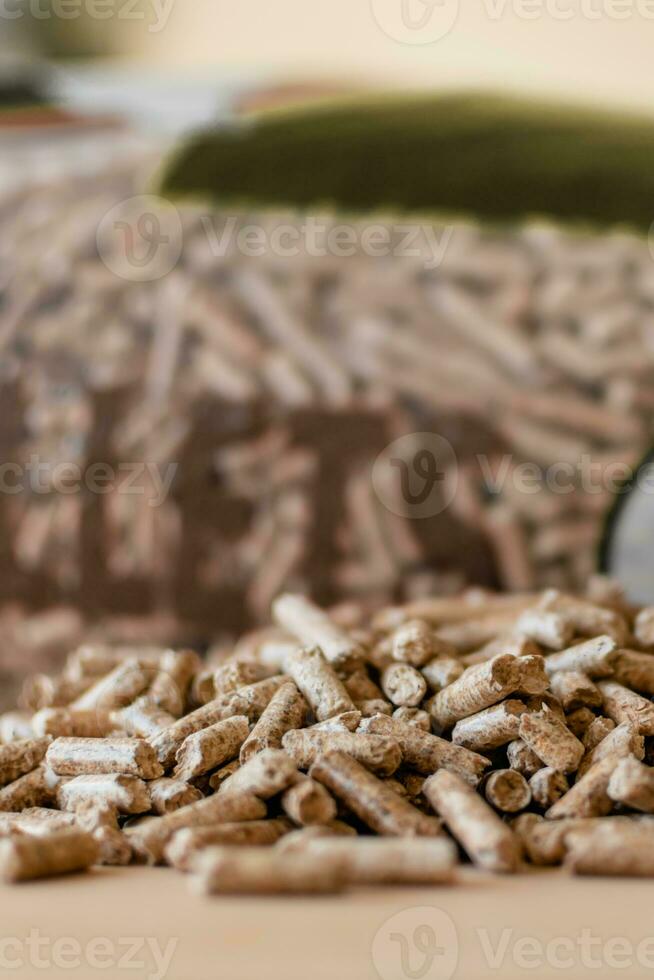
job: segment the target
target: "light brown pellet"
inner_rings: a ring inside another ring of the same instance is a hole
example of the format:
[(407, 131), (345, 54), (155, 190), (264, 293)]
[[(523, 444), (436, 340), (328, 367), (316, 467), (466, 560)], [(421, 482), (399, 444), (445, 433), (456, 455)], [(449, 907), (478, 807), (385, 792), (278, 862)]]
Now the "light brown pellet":
[(147, 788), (149, 792), (153, 812), (160, 815), (171, 813), (203, 798), (203, 794), (195, 787), (181, 781), (166, 777), (161, 777), (148, 783)]
[[(259, 719), (241, 747), (240, 760), (243, 764), (252, 756), (266, 748), (280, 748), (283, 735), (289, 730), (302, 728), (305, 724), (308, 708), (307, 702), (294, 683), (290, 681), (281, 686), (275, 693)], [(358, 716), (358, 712), (353, 712), (353, 716)]]
[(513, 769), (499, 769), (492, 772), (484, 782), (484, 794), (487, 800), (494, 808), (506, 813), (516, 813), (526, 808), (531, 802), (531, 793), (530, 786), (522, 775)]
[(544, 810), (550, 807), (568, 791), (569, 785), (565, 775), (560, 771), (548, 766), (541, 769), (533, 775), (529, 781), (533, 802), (539, 807)]
[(37, 674), (27, 679), (23, 687), (19, 701), (21, 706), (35, 712), (44, 707), (60, 707), (70, 705), (88, 689), (91, 682), (85, 678), (74, 680), (63, 675), (57, 678), (50, 677), (43, 674)]
[(60, 809), (74, 811), (83, 803), (89, 800), (101, 801), (106, 805), (112, 805), (123, 814), (135, 814), (148, 812), (151, 807), (151, 800), (147, 785), (139, 778), (121, 773), (82, 775), (61, 783), (57, 790), (57, 803)]
[(363, 718), (373, 717), (378, 714), (384, 715), (391, 717), (393, 710), (391, 703), (383, 699), (374, 699), (370, 700), (358, 701), (355, 703), (357, 709)]
[(595, 827), (570, 831), (566, 836), (566, 850), (565, 867), (574, 874), (591, 875), (609, 875), (643, 877), (654, 877), (654, 829), (641, 826), (607, 825), (600, 824)]
[(98, 828), (91, 833), (98, 848), (98, 857), (96, 863), (105, 866), (125, 866), (131, 863), (133, 855), (132, 847), (126, 835), (119, 830), (114, 828), (104, 826)]
[(325, 837), (341, 836), (350, 837), (358, 837), (356, 829), (340, 820), (335, 820), (326, 825), (313, 825), (294, 829), (279, 839), (275, 846), (279, 852), (294, 852), (303, 851), (309, 841)]
[(620, 758), (632, 756), (642, 761), (645, 752), (643, 736), (639, 734), (635, 726), (629, 722), (624, 722), (610, 730), (606, 734), (593, 748), (587, 751), (578, 769), (577, 779), (581, 778), (587, 770), (597, 762), (609, 755), (613, 755)]
[(390, 776), (397, 770), (402, 761), (402, 754), (399, 744), (392, 736), (386, 735), (343, 732), (326, 732), (312, 728), (287, 732), (282, 739), (283, 748), (291, 757), (298, 768), (306, 770), (314, 763), (319, 756), (331, 751), (344, 752), (380, 776)]
[(608, 782), (619, 759), (618, 755), (612, 754), (592, 765), (584, 775), (555, 803), (546, 811), (545, 815), (548, 820), (556, 820), (567, 817), (597, 817), (607, 815), (613, 807), (613, 802), (608, 795)]
[(34, 734), (40, 736), (65, 737), (92, 737), (99, 738), (107, 736), (113, 731), (114, 726), (108, 712), (99, 709), (84, 710), (67, 708), (43, 708), (33, 716), (32, 723)]
[(457, 680), (464, 672), (464, 666), (461, 661), (447, 656), (438, 656), (430, 661), (422, 667), (421, 672), (432, 692), (437, 693)]
[(310, 839), (304, 846), (307, 861), (319, 859), (338, 865), (347, 883), (354, 885), (432, 885), (452, 882), (457, 861), (456, 846), (445, 838), (380, 838), (366, 837), (357, 839), (330, 836)]
[(173, 725), (176, 720), (175, 716), (154, 703), (148, 694), (138, 698), (126, 707), (111, 712), (111, 718), (114, 724), (129, 735), (144, 738), (151, 738)]
[(602, 695), (596, 685), (582, 671), (557, 671), (551, 676), (550, 683), (551, 689), (562, 705), (565, 712), (571, 712), (581, 707), (599, 707), (602, 703)]
[(654, 770), (631, 756), (622, 759), (617, 765), (610, 778), (607, 791), (610, 798), (617, 802), (646, 813), (654, 813)]
[(285, 813), (294, 824), (302, 826), (320, 824), (328, 824), (336, 818), (337, 812), (336, 803), (322, 784), (306, 776), (286, 790), (281, 797), (281, 806)]
[(152, 681), (153, 669), (143, 665), (135, 658), (128, 658), (113, 669), (109, 674), (101, 678), (72, 703), (72, 707), (81, 710), (91, 710), (98, 709), (109, 711), (128, 705), (147, 688)]
[[(322, 722), (318, 722), (311, 727), (317, 730), (328, 732), (355, 732), (363, 717), (361, 712), (357, 710), (356, 711), (346, 712), (332, 717)], [(296, 728), (301, 726), (292, 726)]]
[(230, 793), (250, 793), (262, 799), (267, 799), (282, 792), (297, 780), (297, 765), (285, 751), (273, 749), (265, 749), (251, 758), (222, 783), (220, 791), (222, 795)]
[(591, 827), (613, 818), (594, 818), (564, 818), (557, 820), (546, 820), (542, 819), (528, 828), (522, 836), (523, 843), (528, 861), (537, 866), (549, 866), (561, 864), (566, 854), (566, 837), (573, 830)]
[(215, 668), (207, 667), (200, 671), (194, 678), (191, 685), (190, 700), (195, 707), (203, 705), (216, 698), (216, 692), (214, 682)]
[(236, 716), (216, 723), (186, 737), (176, 754), (177, 763), (172, 777), (183, 781), (188, 781), (216, 768), (238, 756), (239, 751), (249, 733), (248, 719), (243, 716)]
[(318, 648), (302, 648), (288, 654), (285, 660), (284, 666), (310, 705), (318, 721), (322, 721), (335, 715), (356, 709), (345, 687)]
[(6, 745), (0, 746), (0, 787), (7, 785), (20, 777), (36, 768), (44, 758), (52, 740), (49, 736), (12, 742)]
[(437, 836), (441, 834), (440, 822), (432, 817), (425, 815), (406, 800), (402, 798), (358, 762), (342, 752), (331, 752), (319, 758), (310, 770), (310, 776), (323, 784), (371, 829), (384, 836)]
[(223, 706), (223, 718), (233, 716), (238, 714), (247, 716), (250, 722), (256, 722), (260, 717), (276, 692), (282, 685), (288, 682), (288, 677), (281, 675), (274, 675), (252, 684), (246, 685), (231, 693), (223, 696), (222, 700)]
[(53, 809), (37, 807), (29, 807), (18, 814), (0, 813), (1, 818), (14, 818), (15, 825), (23, 832), (40, 836), (49, 834), (58, 830), (76, 827), (76, 818), (74, 814), (62, 812)]
[[(347, 632), (337, 625), (325, 612), (304, 596), (286, 594), (278, 597), (273, 604), (273, 615), (277, 623), (298, 639), (302, 645), (319, 648), (327, 661), (334, 665), (345, 665), (364, 658), (364, 649), (348, 636)], [(297, 683), (301, 690), (303, 685)]]
[(188, 736), (209, 726), (227, 718), (237, 716), (239, 712), (231, 708), (224, 699), (216, 699), (190, 713), (148, 739), (154, 749), (160, 762), (167, 771), (174, 765), (177, 751)]
[(427, 682), (420, 672), (409, 664), (397, 662), (389, 665), (381, 672), (381, 684), (383, 692), (391, 703), (396, 706), (415, 707), (420, 704), (424, 697), (427, 689)]
[(584, 746), (569, 730), (552, 711), (545, 706), (542, 711), (533, 713), (527, 712), (520, 717), (519, 736), (545, 764), (562, 772), (572, 772), (576, 770), (584, 754)]
[(518, 738), (508, 744), (507, 749), (507, 757), (510, 767), (519, 772), (527, 778), (533, 776), (538, 770), (542, 768), (542, 761), (522, 739)]
[(153, 865), (162, 862), (165, 846), (176, 831), (184, 828), (210, 826), (217, 824), (238, 822), (263, 819), (266, 815), (266, 806), (261, 800), (249, 793), (233, 793), (223, 793), (199, 800), (160, 817), (150, 817), (127, 830), (130, 843), (136, 852)]
[(654, 735), (654, 704), (645, 698), (614, 681), (600, 681), (598, 685), (603, 697), (603, 710), (606, 715), (615, 721), (617, 725), (625, 721), (632, 722), (641, 735)]
[(515, 624), (515, 630), (540, 645), (553, 650), (560, 650), (568, 644), (574, 635), (574, 628), (567, 618), (560, 613), (534, 608), (525, 610), (518, 618)]
[(0, 811), (11, 811), (18, 812), (30, 807), (48, 807), (56, 800), (56, 791), (60, 778), (53, 774), (42, 764), (28, 773), (22, 776), (0, 789)]
[(593, 679), (609, 677), (613, 673), (614, 665), (618, 656), (618, 650), (616, 642), (611, 636), (601, 635), (580, 643), (547, 657), (545, 663), (546, 669), (549, 674), (562, 670), (571, 671), (580, 671)]
[(614, 609), (605, 608), (581, 598), (562, 593), (555, 589), (550, 589), (543, 594), (539, 606), (543, 608), (560, 613), (573, 627), (578, 635), (594, 636), (605, 634), (611, 635), (620, 644), (624, 644), (628, 635), (628, 629), (623, 616)]
[(0, 876), (4, 880), (12, 883), (85, 870), (95, 863), (98, 857), (98, 846), (90, 833), (72, 829), (55, 832), (45, 837), (23, 836), (14, 837), (0, 841)]
[(482, 753), (490, 751), (508, 743), (518, 737), (520, 724), (520, 716), (526, 709), (522, 701), (515, 699), (507, 699), (499, 704), (467, 717), (457, 722), (452, 731), (451, 736), (453, 742), (471, 750)]
[(0, 715), (0, 743), (5, 743), (32, 738), (36, 734), (33, 728), (32, 723), (33, 717), (31, 713), (20, 711), (11, 711)]
[(211, 671), (213, 698), (220, 697), (236, 691), (242, 687), (250, 685), (264, 679), (263, 668), (255, 662), (236, 660), (231, 660)]
[(237, 770), (241, 768), (241, 764), (239, 759), (234, 759), (229, 763), (222, 767), (212, 774), (209, 780), (209, 787), (213, 790), (217, 792), (220, 788)]
[(73, 808), (76, 824), (79, 829), (92, 832), (101, 827), (105, 827), (118, 830), (118, 809), (106, 800), (80, 797), (77, 801), (77, 805)]
[(625, 686), (643, 694), (654, 696), (654, 653), (644, 653), (628, 650), (620, 650), (614, 665), (614, 679)]
[(433, 658), (435, 654), (433, 632), (431, 626), (423, 620), (409, 620), (397, 628), (392, 635), (392, 655), (395, 660), (407, 663), (415, 667), (421, 667)]
[(490, 871), (505, 872), (516, 872), (519, 866), (521, 849), (519, 839), (507, 824), (503, 823), (493, 809), (465, 782), (457, 776), (441, 769), (426, 781), (423, 790), (424, 794), (433, 808), (443, 819), (447, 827), (474, 863)]
[(428, 712), (418, 708), (404, 707), (398, 707), (392, 714), (393, 720), (414, 726), (426, 732), (431, 732), (431, 717)]
[(489, 767), (490, 761), (485, 757), (464, 747), (402, 722), (382, 716), (375, 716), (362, 722), (360, 727), (362, 731), (386, 736), (394, 739), (399, 744), (404, 764), (424, 775), (432, 775), (438, 768), (443, 768), (456, 774), (475, 787), (485, 770)]
[(583, 741), (585, 734), (595, 719), (594, 713), (588, 708), (583, 707), (575, 710), (566, 715), (566, 723), (568, 727), (576, 737)]
[(187, 828), (177, 831), (166, 846), (164, 854), (167, 863), (181, 871), (189, 871), (194, 860), (201, 851), (212, 846), (272, 846), (292, 829), (292, 824), (284, 818), (268, 820), (255, 820), (247, 822), (218, 824), (214, 827), (199, 827)]
[(646, 649), (654, 646), (654, 606), (646, 606), (641, 609), (636, 616), (634, 622), (634, 635), (640, 646)]
[(466, 666), (486, 661), (500, 654), (509, 654), (520, 657), (531, 655), (541, 655), (542, 651), (538, 644), (531, 639), (520, 633), (507, 633), (499, 636), (485, 644), (477, 650), (460, 658)]
[(193, 889), (201, 894), (321, 894), (339, 892), (344, 885), (340, 868), (326, 861), (307, 862), (302, 854), (282, 853), (273, 848), (229, 848), (211, 847), (198, 854), (192, 865), (193, 876), (192, 883)]
[[(493, 705), (528, 683), (532, 687), (531, 678), (525, 674), (525, 663), (528, 671), (532, 666), (531, 661), (539, 659), (542, 663), (542, 658), (515, 658), (510, 655), (500, 655), (491, 660), (467, 669), (460, 678), (434, 696), (430, 710), (435, 723), (442, 730), (449, 728), (459, 720)], [(538, 686), (545, 690), (546, 682), (541, 683), (541, 677), (537, 676)], [(538, 693), (532, 690), (528, 693)]]
[(148, 697), (158, 707), (175, 717), (181, 715), (184, 709), (190, 684), (194, 675), (200, 668), (201, 662), (198, 654), (191, 650), (166, 650), (161, 656), (157, 671), (148, 690)]
[(609, 733), (615, 729), (615, 723), (610, 719), (603, 716), (594, 716), (592, 721), (585, 731), (582, 738), (580, 739), (583, 743), (587, 753), (591, 752)]
[(383, 693), (381, 689), (372, 679), (364, 666), (354, 671), (347, 676), (343, 678), (343, 683), (348, 693), (354, 702), (369, 700), (379, 699), (383, 698)]
[(156, 778), (163, 775), (163, 768), (159, 763), (154, 749), (144, 740), (126, 737), (108, 738), (104, 739), (60, 737), (54, 740), (50, 745), (46, 754), (46, 763), (53, 772), (63, 776), (74, 776), (99, 773), (119, 773), (136, 776), (146, 780)]

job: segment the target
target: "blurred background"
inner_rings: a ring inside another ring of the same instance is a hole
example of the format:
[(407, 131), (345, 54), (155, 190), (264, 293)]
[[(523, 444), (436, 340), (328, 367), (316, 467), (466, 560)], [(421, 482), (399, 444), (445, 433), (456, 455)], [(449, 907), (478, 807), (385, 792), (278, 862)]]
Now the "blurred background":
[[(8, 702), (20, 674), (49, 667), (83, 637), (121, 641), (192, 642), (202, 647), (266, 620), (271, 599), (282, 588), (307, 589), (327, 605), (352, 597), (371, 604), (477, 584), (494, 588), (579, 587), (597, 567), (597, 548), (612, 496), (608, 484), (590, 492), (576, 468), (582, 458), (632, 467), (650, 446), (654, 347), (654, 262), (646, 241), (626, 231), (574, 235), (544, 223), (492, 232), (469, 221), (430, 227), (444, 251), (436, 267), (420, 255), (286, 257), (268, 248), (257, 257), (234, 244), (237, 230), (253, 224), (269, 238), (276, 222), (302, 220), (162, 202), (149, 196), (161, 162), (187, 133), (264, 107), (367, 90), (501, 91), (649, 113), (654, 102), (654, 3), (622, 0), (376, 0), (309, 3), (304, 0), (2, 0), (0, 6), (0, 436), (3, 488), (0, 505), (0, 663)], [(427, 508), (415, 510), (419, 492), (404, 493), (398, 457), (419, 474), (435, 434), (453, 449)], [(528, 495), (506, 476), (524, 462), (543, 470), (561, 461), (576, 470), (568, 492), (544, 485)], [(83, 477), (81, 490), (67, 489), (60, 464), (72, 464)], [(652, 595), (648, 557), (644, 556), (638, 599)], [(167, 245), (152, 264), (146, 256), (153, 229)], [(94, 490), (99, 465), (122, 479)], [(129, 263), (130, 243), (145, 247), (144, 260)], [(125, 492), (131, 476), (139, 494)], [(215, 246), (227, 228), (227, 247)]]

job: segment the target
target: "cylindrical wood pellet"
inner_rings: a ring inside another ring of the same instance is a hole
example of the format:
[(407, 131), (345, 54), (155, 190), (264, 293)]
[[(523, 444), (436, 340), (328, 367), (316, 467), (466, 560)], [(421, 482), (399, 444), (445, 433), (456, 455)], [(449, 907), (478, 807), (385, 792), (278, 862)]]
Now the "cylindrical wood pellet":
[(500, 769), (492, 772), (484, 782), (484, 794), (488, 802), (496, 809), (506, 813), (516, 813), (526, 808), (531, 803), (531, 791), (529, 785), (523, 776), (513, 769)]
[(63, 830), (51, 834), (46, 837), (20, 836), (0, 841), (0, 877), (8, 882), (18, 882), (85, 870), (96, 862), (98, 855), (98, 847), (91, 834), (76, 830)]
[(255, 820), (247, 822), (218, 824), (214, 827), (203, 827), (187, 828), (177, 831), (173, 836), (165, 849), (165, 860), (179, 871), (188, 871), (197, 855), (203, 850), (211, 846), (271, 846), (292, 829), (292, 824), (284, 818), (267, 820)]
[(306, 777), (287, 789), (282, 795), (281, 804), (284, 811), (293, 823), (300, 826), (320, 824), (328, 824), (336, 818), (337, 810), (335, 802), (323, 785), (310, 778)]
[(317, 720), (321, 721), (343, 712), (355, 710), (355, 706), (345, 687), (318, 648), (294, 650), (286, 657), (284, 667), (311, 706)]
[(216, 824), (229, 823), (263, 819), (266, 815), (266, 806), (261, 800), (249, 793), (237, 793), (221, 794), (197, 801), (164, 816), (148, 818), (143, 822), (129, 828), (128, 833), (129, 839), (136, 852), (146, 859), (151, 865), (162, 862), (165, 846), (176, 831), (188, 827), (212, 826)]
[(187, 782), (222, 765), (238, 755), (240, 749), (249, 733), (248, 719), (243, 716), (236, 716), (216, 723), (188, 736), (176, 753), (177, 764), (172, 777)]
[(144, 740), (126, 737), (100, 739), (86, 738), (69, 738), (64, 737), (53, 740), (46, 753), (46, 764), (56, 773), (63, 776), (72, 776), (101, 773), (119, 773), (136, 776), (146, 780), (156, 778), (163, 775), (163, 770), (151, 745)]
[(340, 868), (326, 861), (307, 861), (302, 854), (282, 853), (273, 848), (229, 848), (211, 847), (198, 854), (192, 865), (193, 876), (192, 887), (201, 894), (322, 894), (340, 891), (344, 885)]
[(518, 869), (521, 851), (519, 839), (507, 824), (503, 822), (486, 802), (461, 778), (441, 769), (426, 781), (423, 792), (436, 812), (442, 817), (453, 836), (463, 847), (472, 861), (487, 870), (499, 872), (514, 872)]
[(422, 813), (410, 803), (401, 797), (359, 763), (343, 752), (331, 752), (319, 758), (310, 770), (311, 777), (322, 783), (370, 828), (385, 836), (439, 836), (441, 832), (439, 821)]
[(330, 751), (338, 751), (346, 753), (380, 776), (391, 776), (398, 768), (402, 760), (402, 752), (397, 741), (390, 735), (362, 734), (347, 732), (327, 732), (314, 729), (304, 729), (286, 732), (282, 740), (283, 748), (291, 757), (299, 769), (307, 770), (320, 756)]
[(576, 770), (584, 754), (584, 746), (567, 728), (552, 711), (545, 706), (542, 711), (523, 714), (520, 719), (519, 736), (546, 765), (563, 772), (572, 772)]
[(290, 681), (281, 686), (275, 693), (259, 719), (241, 747), (239, 757), (242, 764), (252, 756), (266, 748), (281, 748), (282, 737), (288, 730), (301, 728), (305, 725), (308, 708), (307, 702), (294, 683)]

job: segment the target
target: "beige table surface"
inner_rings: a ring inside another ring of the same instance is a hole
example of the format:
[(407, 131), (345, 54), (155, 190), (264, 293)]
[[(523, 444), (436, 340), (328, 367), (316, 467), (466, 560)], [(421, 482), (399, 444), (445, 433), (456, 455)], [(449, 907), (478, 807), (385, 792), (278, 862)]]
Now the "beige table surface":
[(654, 884), (646, 880), (573, 879), (553, 870), (512, 877), (490, 878), (465, 869), (455, 887), (362, 889), (331, 898), (200, 898), (190, 893), (187, 879), (170, 870), (139, 868), (101, 869), (91, 874), (11, 887), (0, 885), (0, 977), (53, 978), (137, 977), (158, 980), (387, 980), (482, 980), (487, 977), (520, 978), (644, 977), (654, 974)]

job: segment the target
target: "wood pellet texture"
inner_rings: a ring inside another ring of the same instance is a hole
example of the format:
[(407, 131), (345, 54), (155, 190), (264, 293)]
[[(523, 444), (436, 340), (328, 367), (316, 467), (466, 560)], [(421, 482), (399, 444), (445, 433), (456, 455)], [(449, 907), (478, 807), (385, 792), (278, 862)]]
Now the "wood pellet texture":
[(195, 893), (327, 893), (364, 884), (448, 882), (456, 878), (456, 864), (467, 860), (489, 872), (518, 873), (525, 862), (540, 866), (563, 865), (574, 874), (654, 874), (654, 863), (636, 857), (654, 847), (654, 781), (650, 738), (654, 733), (654, 611), (633, 608), (605, 584), (599, 599), (560, 593), (508, 596), (476, 593), (420, 599), (391, 609), (323, 611), (308, 599), (285, 595), (277, 606), (274, 639), (247, 636), (206, 663), (191, 651), (149, 647), (86, 646), (72, 651), (60, 676), (28, 682), (20, 711), (8, 714), (0, 727), (0, 870), (8, 882), (80, 871), (95, 864), (168, 863), (190, 875)]

